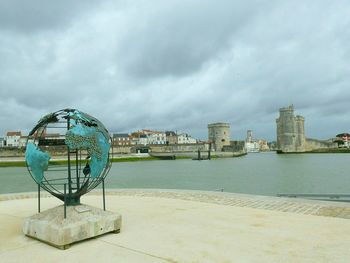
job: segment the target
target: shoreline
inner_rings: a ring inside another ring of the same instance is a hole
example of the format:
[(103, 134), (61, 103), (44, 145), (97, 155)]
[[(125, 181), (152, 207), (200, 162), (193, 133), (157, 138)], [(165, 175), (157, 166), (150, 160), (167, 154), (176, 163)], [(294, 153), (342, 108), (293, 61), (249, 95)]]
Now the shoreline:
[[(145, 161), (149, 161), (162, 160), (164, 159), (150, 156), (145, 156), (138, 157), (132, 156), (128, 156), (126, 157), (122, 157), (114, 158), (111, 160), (113, 163), (118, 162), (126, 162)], [(19, 158), (14, 159), (6, 158), (6, 160), (2, 160), (2, 158), (0, 158), (0, 168), (3, 167), (26, 167), (26, 163), (23, 157), (22, 160), (18, 160)], [(68, 163), (68, 159), (53, 159), (49, 161), (49, 165), (63, 165)], [(178, 157), (178, 159), (191, 159), (188, 157)], [(73, 164), (76, 161), (72, 161)]]
[(297, 154), (332, 154), (336, 154), (341, 153), (339, 154), (346, 153), (350, 153), (350, 148), (331, 148), (327, 149), (320, 149), (310, 150), (302, 152), (283, 152), (279, 150), (276, 151), (277, 154)]
[[(158, 156), (154, 156), (149, 154), (137, 154), (115, 155), (111, 160), (112, 163), (125, 162), (148, 161), (167, 160), (172, 160), (193, 159), (193, 154), (183, 152), (176, 155), (169, 154), (162, 156), (163, 155)], [(26, 163), (24, 157), (19, 157), (0, 157), (0, 167), (26, 167)], [(222, 153), (212, 153), (212, 159), (225, 158), (232, 158), (244, 156), (246, 155), (246, 153), (242, 154), (228, 153), (225, 155), (219, 155)], [(67, 164), (68, 160), (59, 156), (53, 156), (51, 160), (49, 161), (49, 165), (63, 165)], [(72, 161), (73, 165), (76, 161)]]

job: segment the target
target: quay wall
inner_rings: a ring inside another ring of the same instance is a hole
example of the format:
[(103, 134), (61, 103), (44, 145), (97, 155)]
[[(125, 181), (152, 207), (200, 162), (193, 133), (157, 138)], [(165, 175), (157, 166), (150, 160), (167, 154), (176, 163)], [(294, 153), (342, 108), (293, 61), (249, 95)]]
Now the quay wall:
[[(163, 145), (157, 145), (139, 146), (142, 147), (148, 147), (150, 152), (162, 152), (166, 153), (175, 152), (197, 152), (198, 150), (203, 151), (208, 151), (210, 145), (206, 143), (197, 143), (195, 144), (185, 144)], [(25, 153), (25, 148), (23, 147), (19, 148), (15, 147), (0, 147), (0, 158), (13, 157), (24, 157)], [(48, 147), (44, 150), (52, 156), (67, 156), (67, 151), (66, 147), (62, 146), (57, 146), (53, 147)], [(133, 153), (132, 148), (139, 147), (134, 145), (132, 146), (113, 146), (113, 154), (129, 154)]]
[(198, 143), (194, 144), (183, 144), (163, 145), (149, 145), (151, 153), (152, 152), (165, 152), (169, 153), (174, 152), (197, 152), (198, 150), (203, 151), (208, 151), (209, 147), (209, 145), (205, 143)]
[(25, 152), (24, 148), (5, 147), (4, 147), (1, 147), (0, 150), (0, 158), (3, 157), (24, 157), (24, 152)]
[(305, 151), (311, 151), (321, 149), (331, 149), (338, 148), (338, 144), (331, 141), (324, 141), (315, 139), (307, 138), (306, 137)]
[[(16, 147), (4, 147), (0, 148), (0, 158), (3, 157), (24, 157), (25, 155), (25, 148), (23, 147), (18, 148)], [(52, 156), (65, 156), (67, 155), (67, 151), (66, 147), (58, 146), (53, 147), (49, 147), (47, 146), (44, 150), (44, 151), (49, 153)]]

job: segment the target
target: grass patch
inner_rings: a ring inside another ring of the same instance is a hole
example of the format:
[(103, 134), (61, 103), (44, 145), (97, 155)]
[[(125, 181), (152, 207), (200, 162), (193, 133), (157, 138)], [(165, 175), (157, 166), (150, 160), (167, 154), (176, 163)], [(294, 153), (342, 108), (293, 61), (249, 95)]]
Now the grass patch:
[[(118, 158), (114, 158), (110, 160), (114, 163), (125, 162), (130, 162), (143, 161), (162, 160), (162, 158), (159, 158), (150, 156), (148, 157), (128, 157), (122, 158), (124, 157)], [(11, 162), (0, 162), (0, 167), (26, 167), (26, 163), (23, 161), (15, 161)], [(69, 162), (66, 160), (51, 160), (53, 161), (49, 161), (49, 165), (65, 165)], [(176, 159), (188, 159), (191, 157), (182, 156), (178, 156), (180, 157), (176, 157)], [(71, 162), (72, 166), (76, 163), (73, 159)]]
[(0, 162), (0, 167), (26, 167), (26, 165), (24, 161), (15, 161), (11, 162)]

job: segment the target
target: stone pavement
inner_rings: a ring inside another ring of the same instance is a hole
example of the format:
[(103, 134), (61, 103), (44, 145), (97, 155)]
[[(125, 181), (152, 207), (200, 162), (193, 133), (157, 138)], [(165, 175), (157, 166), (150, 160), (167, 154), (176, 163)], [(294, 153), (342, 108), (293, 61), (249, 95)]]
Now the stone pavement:
[(150, 196), (149, 197), (155, 196), (159, 197), (177, 199), (209, 203), (225, 205), (260, 209), (311, 215), (326, 216), (350, 219), (350, 203), (344, 202), (322, 201), (304, 199), (288, 198), (280, 198), (268, 196), (262, 196), (242, 194), (214, 192), (194, 191), (148, 190), (137, 191), (127, 190), (112, 190), (107, 194), (114, 195)]
[[(350, 226), (349, 213), (350, 205), (346, 203), (327, 202), (225, 193), (186, 191), (154, 190), (109, 190), (106, 197), (107, 209), (123, 214), (121, 234), (108, 234), (101, 237), (72, 245), (68, 250), (60, 250), (22, 235), (22, 219), (36, 213), (37, 203), (34, 193), (0, 195), (0, 262), (205, 262), (350, 262)], [(82, 197), (82, 202), (92, 206), (102, 207), (102, 198), (98, 191)], [(61, 204), (58, 200), (43, 193), (42, 211)]]

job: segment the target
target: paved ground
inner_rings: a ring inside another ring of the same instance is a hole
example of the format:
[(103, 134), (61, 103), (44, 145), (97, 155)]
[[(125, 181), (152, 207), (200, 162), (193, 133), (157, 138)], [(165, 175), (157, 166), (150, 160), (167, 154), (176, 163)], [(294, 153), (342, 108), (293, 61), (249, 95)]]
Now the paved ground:
[[(120, 234), (110, 234), (73, 245), (70, 249), (62, 251), (24, 236), (21, 231), (22, 218), (36, 213), (37, 201), (34, 194), (4, 195), (0, 196), (0, 262), (7, 262), (350, 262), (350, 235), (349, 204), (301, 200), (221, 193), (148, 190), (110, 191), (107, 196), (107, 209), (121, 213), (123, 217), (122, 230)], [(103, 199), (97, 192), (82, 198), (83, 203), (101, 207)], [(43, 197), (42, 202), (42, 210), (61, 204), (54, 197)]]

